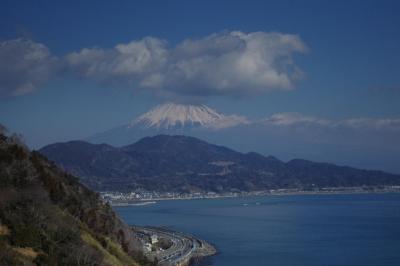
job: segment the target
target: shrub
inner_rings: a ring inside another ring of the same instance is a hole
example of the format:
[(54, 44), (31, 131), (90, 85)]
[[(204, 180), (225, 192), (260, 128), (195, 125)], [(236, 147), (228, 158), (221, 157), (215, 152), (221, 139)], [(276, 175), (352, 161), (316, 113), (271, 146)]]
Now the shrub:
[(22, 225), (18, 224), (20, 225), (14, 225), (13, 232), (11, 236), (11, 239), (15, 246), (27, 247), (40, 248), (42, 243), (41, 242), (41, 234), (39, 230), (33, 226), (31, 225)]

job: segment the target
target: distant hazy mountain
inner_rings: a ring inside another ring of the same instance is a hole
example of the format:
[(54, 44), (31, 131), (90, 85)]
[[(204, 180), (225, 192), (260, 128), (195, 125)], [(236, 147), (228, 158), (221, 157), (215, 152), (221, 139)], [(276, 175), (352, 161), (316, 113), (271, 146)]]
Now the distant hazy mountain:
[(76, 141), (52, 144), (42, 148), (40, 152), (68, 171), (81, 177), (83, 183), (96, 190), (133, 190), (138, 188), (160, 191), (182, 191), (186, 192), (203, 191), (249, 191), (280, 188), (298, 188), (305, 189), (319, 187), (400, 185), (400, 176), (377, 171), (358, 170), (354, 168), (338, 166), (332, 164), (320, 163), (297, 159), (285, 163), (273, 157), (266, 157), (256, 153), (242, 153), (220, 146), (213, 145), (193, 137), (181, 136), (158, 135), (144, 138), (134, 144), (117, 148), (106, 144), (92, 144), (81, 141)]

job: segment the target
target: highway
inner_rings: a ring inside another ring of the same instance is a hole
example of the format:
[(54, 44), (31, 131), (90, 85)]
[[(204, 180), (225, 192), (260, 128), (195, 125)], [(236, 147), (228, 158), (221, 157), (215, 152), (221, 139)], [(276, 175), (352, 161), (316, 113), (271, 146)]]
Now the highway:
[[(207, 243), (192, 236), (179, 232), (170, 230), (165, 228), (153, 227), (136, 227), (135, 225), (134, 230), (139, 234), (147, 235), (149, 237), (156, 235), (160, 238), (168, 239), (171, 241), (172, 245), (168, 248), (164, 250), (159, 249), (154, 251), (145, 251), (145, 255), (153, 259), (157, 258), (159, 265), (167, 266), (172, 265), (187, 265), (192, 257), (196, 257), (209, 256), (215, 254), (215, 250), (212, 246)], [(142, 237), (143, 241), (146, 239)]]

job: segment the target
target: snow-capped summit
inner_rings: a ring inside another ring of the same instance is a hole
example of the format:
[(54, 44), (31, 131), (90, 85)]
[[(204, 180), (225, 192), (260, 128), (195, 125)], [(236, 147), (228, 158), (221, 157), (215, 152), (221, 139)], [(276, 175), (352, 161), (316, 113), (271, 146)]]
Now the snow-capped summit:
[(190, 105), (170, 103), (165, 103), (154, 108), (133, 120), (130, 123), (121, 125), (106, 131), (90, 136), (87, 140), (96, 143), (106, 143), (117, 146), (121, 146), (131, 144), (146, 136), (154, 136), (159, 134), (176, 135), (186, 135), (200, 138), (213, 137), (216, 143), (219, 135), (224, 136), (229, 135), (229, 130), (241, 130), (243, 125), (248, 125), (252, 123), (245, 117), (237, 115), (226, 115), (218, 112), (211, 108), (204, 105)]
[(179, 128), (196, 127), (203, 127), (207, 128), (218, 129), (235, 126), (236, 125), (249, 123), (246, 117), (235, 115), (225, 115), (217, 112), (208, 106), (202, 105), (188, 105), (171, 103), (167, 103), (158, 106), (134, 120), (130, 123), (130, 127), (134, 127), (139, 125), (146, 128), (167, 129)]

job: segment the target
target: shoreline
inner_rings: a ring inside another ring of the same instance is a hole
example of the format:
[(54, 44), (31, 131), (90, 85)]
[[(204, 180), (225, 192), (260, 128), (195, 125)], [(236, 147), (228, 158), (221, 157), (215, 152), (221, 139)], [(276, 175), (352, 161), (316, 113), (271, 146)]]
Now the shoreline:
[(191, 200), (208, 199), (219, 199), (238, 198), (255, 197), (278, 196), (303, 195), (332, 195), (371, 194), (381, 194), (400, 193), (400, 189), (387, 190), (383, 189), (377, 189), (375, 190), (354, 190), (322, 191), (307, 191), (277, 192), (263, 191), (251, 192), (243, 194), (243, 193), (236, 195), (219, 195), (207, 196), (207, 195), (187, 197), (163, 197), (147, 199), (140, 199), (129, 201), (121, 201), (109, 202), (111, 206), (116, 207), (140, 206), (144, 206), (148, 205), (155, 204), (159, 201)]

